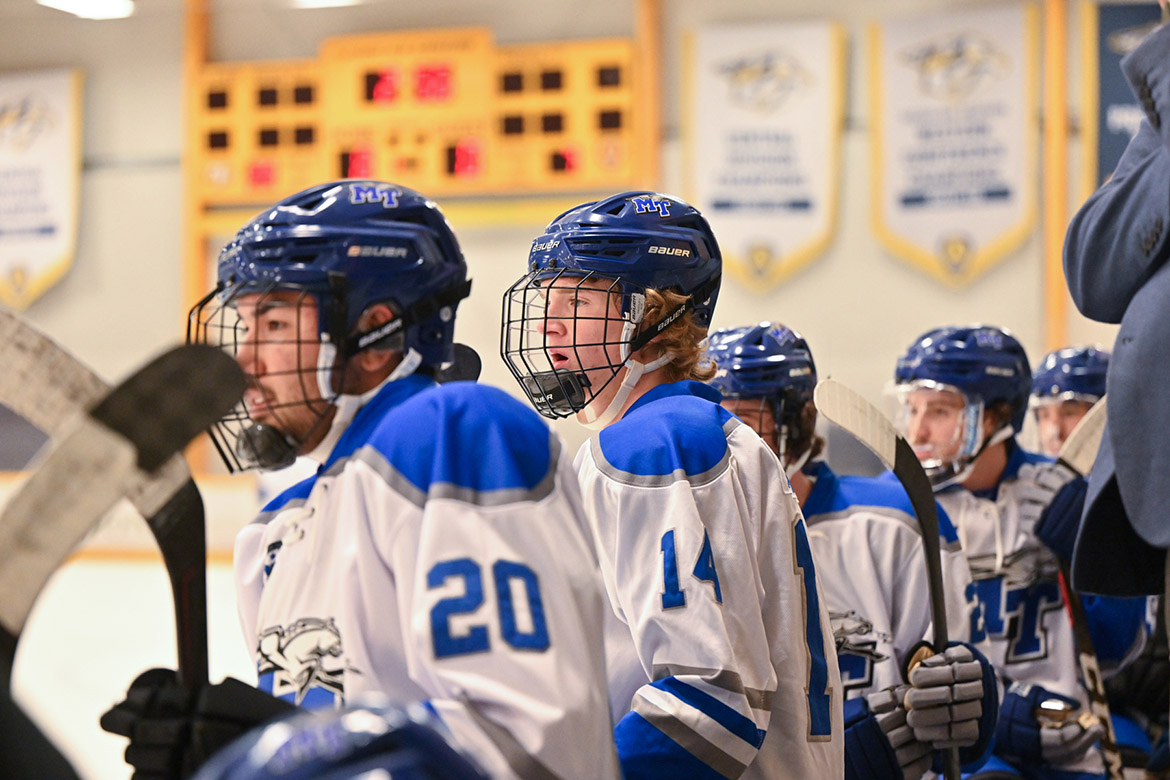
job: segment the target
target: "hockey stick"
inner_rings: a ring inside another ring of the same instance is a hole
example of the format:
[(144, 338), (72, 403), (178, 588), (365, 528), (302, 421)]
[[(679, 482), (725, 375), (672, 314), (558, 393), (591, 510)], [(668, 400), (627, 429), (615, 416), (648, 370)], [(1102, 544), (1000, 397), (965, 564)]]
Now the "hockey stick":
[[(1081, 674), (1089, 698), (1091, 711), (1101, 722), (1106, 732), (1101, 741), (1101, 748), (1108, 777), (1112, 780), (1123, 780), (1123, 764), (1117, 743), (1104, 683), (1094, 649), (1087, 617), (1080, 596), (1072, 590), (1069, 566), (1062, 560), (1060, 566), (1064, 594), (1070, 616)], [(1106, 401), (1103, 396), (1081, 419), (1060, 448), (1057, 460), (1080, 476), (1086, 476), (1091, 468), (1101, 442), (1107, 417)]]
[[(818, 383), (814, 391), (814, 403), (818, 411), (829, 420), (845, 430), (874, 453), (899, 481), (907, 494), (919, 524), (927, 570), (933, 632), (933, 648), (936, 653), (944, 653), (948, 645), (946, 611), (942, 571), (938, 516), (932, 487), (914, 451), (884, 414), (853, 390), (829, 377)], [(957, 747), (943, 750), (944, 774), (947, 780), (959, 780), (960, 770)]]
[[(184, 680), (193, 687), (207, 680), (207, 632), (205, 571), (206, 548), (202, 500), (182, 457), (177, 455), (151, 476), (140, 470), (132, 476), (128, 498), (144, 516), (160, 548), (172, 584), (178, 639), (179, 669)], [(106, 393), (105, 383), (69, 353), (25, 321), (8, 311), (0, 311), (0, 353), (8, 370), (0, 375), (0, 401), (50, 436), (60, 437), (67, 422)]]

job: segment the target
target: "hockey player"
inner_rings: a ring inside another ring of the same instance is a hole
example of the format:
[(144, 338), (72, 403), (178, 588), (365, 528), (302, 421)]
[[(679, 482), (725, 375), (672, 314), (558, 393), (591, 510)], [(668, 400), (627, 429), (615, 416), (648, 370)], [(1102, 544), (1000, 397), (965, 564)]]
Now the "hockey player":
[(1106, 376), (1110, 355), (1108, 351), (1093, 346), (1085, 347), (1067, 347), (1050, 352), (1040, 361), (1033, 375), (1030, 403), (1038, 428), (1041, 447), (1046, 454), (1056, 457), (1061, 446), (1083, 416), (1106, 392)]
[(934, 749), (963, 746), (961, 761), (976, 764), (990, 746), (999, 700), (994, 670), (978, 648), (966, 642), (986, 642), (969, 569), (945, 512), (939, 512), (949, 637), (954, 640), (948, 654), (911, 673), (912, 688), (903, 683), (903, 671), (930, 632), (930, 600), (919, 526), (904, 490), (884, 480), (836, 474), (822, 458), (824, 442), (815, 432), (817, 412), (812, 398), (818, 375), (807, 340), (783, 325), (764, 322), (757, 325), (723, 329), (711, 334), (708, 355), (717, 370), (711, 384), (723, 394), (723, 406), (752, 427), (778, 456), (800, 501), (836, 637), (838, 658), (844, 688), (846, 779), (867, 780), (903, 777), (916, 780), (930, 767)]
[(219, 256), (217, 288), (191, 311), (191, 338), (232, 348), (251, 381), (242, 409), (219, 426), (217, 440), (230, 468), (279, 467), (302, 453), (321, 462), (317, 473), (274, 498), (237, 539), (234, 556), (243, 633), (257, 665), (260, 691), (230, 680), (189, 695), (165, 669), (145, 673), (102, 724), (132, 739), (126, 756), (143, 778), (188, 774), (208, 753), (274, 710), (272, 705), (337, 708), (356, 695), (374, 691), (397, 701), (424, 701), (453, 737), (493, 778), (618, 777), (606, 697), (601, 631), (604, 603), (590, 531), (581, 512), (575, 475), (558, 437), (525, 405), (496, 389), (465, 382), (437, 386), (432, 374), (451, 358), (455, 308), (469, 290), (464, 257), (439, 208), (413, 190), (381, 182), (343, 179), (292, 195), (247, 224)]
[[(1079, 683), (1073, 634), (1064, 606), (1056, 559), (1039, 538), (1045, 524), (1064, 524), (1060, 513), (1072, 505), (1085, 483), (1066, 468), (1021, 448), (1014, 437), (1026, 413), (1032, 376), (1024, 349), (1010, 333), (994, 326), (935, 328), (916, 339), (897, 362), (896, 375), (906, 434), (934, 485), (937, 499), (955, 524), (974, 577), (992, 650), (991, 660), (1010, 685), (1003, 698), (992, 759), (980, 770), (979, 778), (1101, 778), (1104, 768), (1095, 746), (1104, 729), (1086, 710), (1086, 699)], [(1102, 667), (1117, 666), (1145, 643), (1145, 600), (1084, 599), (1098, 643), (1095, 648)]]
[(598, 431), (578, 452), (576, 463), (612, 609), (606, 632), (607, 660), (618, 753), (626, 780), (649, 778), (751, 778), (839, 780), (842, 776), (842, 694), (831, 631), (798, 503), (775, 457), (752, 431), (719, 406), (719, 393), (701, 382), (711, 375), (700, 366), (702, 344), (719, 289), (722, 257), (708, 223), (695, 208), (671, 196), (650, 192), (628, 192), (573, 208), (552, 221), (531, 246), (527, 273), (505, 293), (502, 355), (536, 408), (548, 417), (572, 417)]

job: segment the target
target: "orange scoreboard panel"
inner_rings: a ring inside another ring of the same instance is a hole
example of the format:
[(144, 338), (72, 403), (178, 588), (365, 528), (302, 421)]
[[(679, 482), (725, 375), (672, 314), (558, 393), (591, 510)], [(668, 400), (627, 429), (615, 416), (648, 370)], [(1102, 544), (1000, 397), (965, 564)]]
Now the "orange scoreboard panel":
[(199, 78), (194, 157), (200, 172), (199, 194), (206, 206), (264, 203), (331, 177), (369, 177), (395, 181), (434, 195), (538, 194), (647, 185), (634, 150), (639, 106), (634, 98), (633, 43), (625, 39), (610, 39), (497, 47), (486, 27), (336, 37), (324, 41), (314, 61), (206, 65)]
[(312, 60), (237, 64), (212, 64), (204, 67), (198, 81), (200, 111), (195, 114), (194, 169), (201, 178), (199, 192), (207, 205), (249, 204), (274, 201), (311, 183), (329, 178), (330, 173), (321, 154), (321, 118), (319, 68)]

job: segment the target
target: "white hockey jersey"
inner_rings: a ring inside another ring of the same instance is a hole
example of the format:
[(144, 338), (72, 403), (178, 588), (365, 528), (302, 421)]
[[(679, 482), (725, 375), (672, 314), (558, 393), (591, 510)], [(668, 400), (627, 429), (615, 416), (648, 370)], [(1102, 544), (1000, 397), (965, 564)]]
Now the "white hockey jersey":
[[(935, 494), (954, 524), (968, 560), (981, 603), (990, 646), (989, 660), (1007, 680), (1033, 684), (1088, 704), (1079, 677), (1074, 637), (1058, 578), (1059, 568), (1056, 559), (1021, 520), (1017, 475), (1022, 464), (1050, 462), (1052, 458), (1024, 451), (1013, 442), (1009, 443), (1010, 457), (997, 488), (979, 496), (957, 485)], [(1102, 602), (1089, 618), (1107, 625), (1098, 627), (1139, 652), (1145, 640), (1144, 609), (1113, 610), (1110, 603)], [(1071, 771), (1103, 771), (1103, 762), (1095, 749), (1078, 762), (1058, 768)]]
[(582, 514), (575, 475), (558, 439), (532, 410), (497, 389), (462, 382), (436, 388), (428, 378), (409, 377), (386, 384), (358, 413), (317, 475), (283, 492), (236, 539), (236, 567), (242, 628), (255, 656), (262, 688), (306, 707), (333, 706), (362, 692), (378, 692), (398, 701), (425, 700), (440, 715), (458, 742), (496, 778), (619, 778), (607, 699), (601, 629), (606, 612), (591, 535)]
[[(863, 696), (901, 682), (906, 656), (923, 640), (933, 638), (929, 584), (919, 525), (904, 489), (895, 480), (837, 475), (824, 462), (814, 465), (815, 483), (803, 506), (810, 542), (836, 637), (839, 667), (846, 698)], [(969, 568), (952, 525), (945, 512), (938, 513), (948, 640), (973, 642), (986, 654), (987, 650), (981, 612)]]
[(588, 518), (594, 525), (604, 582), (614, 614), (605, 634), (617, 749), (626, 778), (769, 778), (773, 780), (838, 780), (843, 776), (842, 695), (831, 630), (798, 502), (774, 454), (751, 429), (718, 405), (719, 392), (699, 382), (679, 382), (658, 386), (641, 397), (623, 417), (584, 445), (576, 458)]

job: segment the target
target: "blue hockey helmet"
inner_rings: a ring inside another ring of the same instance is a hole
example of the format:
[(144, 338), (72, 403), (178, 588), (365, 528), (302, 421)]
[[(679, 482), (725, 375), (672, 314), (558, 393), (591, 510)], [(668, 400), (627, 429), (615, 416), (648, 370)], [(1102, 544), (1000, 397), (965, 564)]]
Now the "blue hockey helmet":
[[(528, 272), (505, 293), (501, 355), (538, 411), (551, 418), (565, 417), (585, 409), (636, 352), (690, 311), (697, 327), (708, 327), (719, 292), (722, 261), (717, 241), (706, 219), (692, 206), (672, 196), (654, 192), (635, 191), (580, 205), (557, 216), (533, 242), (528, 257)], [(607, 291), (621, 295), (611, 319), (619, 319), (625, 323), (620, 336), (604, 343), (619, 348), (620, 359), (608, 360), (604, 365), (576, 367), (572, 370), (555, 367), (542, 326), (550, 321), (545, 304), (551, 290), (576, 288), (593, 280), (602, 283)], [(685, 297), (684, 301), (642, 329), (646, 290), (671, 291)]]
[[(903, 399), (901, 422), (908, 435), (914, 391), (924, 389), (956, 392), (963, 400), (951, 440), (911, 441), (933, 486), (937, 489), (965, 480), (973, 470), (975, 461), (985, 448), (1020, 431), (1027, 411), (1031, 372), (1024, 348), (1009, 331), (995, 326), (937, 327), (918, 337), (897, 361), (894, 378)], [(984, 432), (984, 411), (1002, 402), (1010, 407), (1009, 420), (987, 436)]]
[[(311, 292), (318, 302), (320, 336), (346, 355), (374, 346), (396, 346), (419, 353), (423, 365), (438, 366), (451, 361), (455, 308), (469, 290), (465, 260), (452, 230), (437, 206), (415, 190), (384, 182), (361, 180), (341, 180), (312, 187), (282, 200), (246, 224), (220, 253), (217, 270), (219, 296), (288, 288)], [(359, 317), (369, 306), (385, 302), (394, 310), (397, 324), (391, 332), (371, 341), (368, 334), (354, 335)]]
[(928, 382), (957, 389), (971, 401), (980, 401), (985, 409), (998, 402), (1007, 402), (1011, 408), (1010, 422), (1017, 432), (1021, 430), (1026, 413), (1031, 385), (1031, 373), (1026, 352), (1018, 340), (1007, 329), (986, 325), (944, 327), (933, 329), (918, 337), (898, 360), (895, 372), (895, 382), (902, 386), (917, 382)]
[[(248, 222), (219, 254), (216, 288), (190, 310), (188, 326), (188, 341), (221, 345), (238, 355), (245, 338), (236, 306), (243, 296), (297, 295), (316, 304), (318, 333), (297, 335), (297, 342), (315, 338), (322, 344), (317, 366), (298, 366), (295, 371), (319, 389), (314, 411), (322, 421), (337, 393), (335, 370), (354, 354), (370, 348), (403, 350), (402, 374), (422, 365), (437, 369), (452, 360), (455, 310), (470, 289), (466, 264), (453, 232), (436, 205), (409, 188), (383, 182), (353, 179), (322, 184), (287, 197)], [(253, 467), (278, 468), (293, 462), (299, 446), (290, 432), (253, 420), (243, 404), (217, 425), (212, 437), (230, 471)], [(360, 316), (374, 304), (386, 304), (395, 317), (364, 332), (357, 332)], [(286, 409), (303, 402), (283, 402)]]
[(1067, 347), (1050, 352), (1041, 360), (1033, 375), (1031, 392), (1033, 405), (1047, 401), (1073, 400), (1094, 403), (1106, 394), (1106, 376), (1111, 352), (1094, 346), (1082, 347)]
[(785, 326), (762, 321), (758, 325), (719, 329), (709, 336), (707, 355), (716, 365), (716, 375), (710, 382), (727, 398), (762, 398), (771, 402), (775, 411), (777, 425), (790, 427), (798, 424), (801, 411), (812, 399), (817, 380), (816, 368), (810, 348), (803, 337)]
[(472, 759), (454, 747), (446, 736), (446, 728), (430, 710), (419, 704), (403, 707), (372, 698), (337, 710), (298, 710), (249, 732), (209, 759), (192, 780), (364, 780), (375, 777), (384, 780), (486, 780), (487, 776)]

